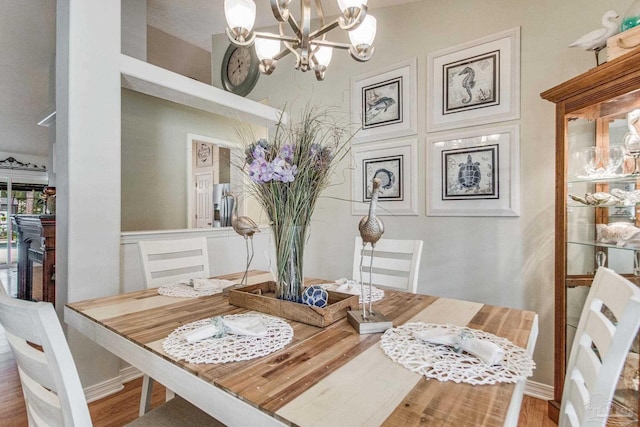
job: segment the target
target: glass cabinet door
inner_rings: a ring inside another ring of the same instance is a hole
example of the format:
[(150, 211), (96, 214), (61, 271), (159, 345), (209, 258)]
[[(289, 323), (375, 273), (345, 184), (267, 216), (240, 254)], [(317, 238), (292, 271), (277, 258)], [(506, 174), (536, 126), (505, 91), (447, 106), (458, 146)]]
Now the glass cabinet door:
[[(565, 289), (566, 337), (566, 355), (570, 353), (576, 329), (593, 276), (598, 267), (605, 266), (628, 278), (636, 284), (640, 284), (640, 216), (636, 209), (640, 204), (640, 166), (638, 162), (640, 154), (640, 91), (636, 91), (600, 104), (595, 104), (566, 116), (566, 195), (566, 271)], [(618, 384), (609, 421), (609, 425), (638, 425), (639, 340), (637, 336), (635, 342), (627, 357), (627, 362)]]

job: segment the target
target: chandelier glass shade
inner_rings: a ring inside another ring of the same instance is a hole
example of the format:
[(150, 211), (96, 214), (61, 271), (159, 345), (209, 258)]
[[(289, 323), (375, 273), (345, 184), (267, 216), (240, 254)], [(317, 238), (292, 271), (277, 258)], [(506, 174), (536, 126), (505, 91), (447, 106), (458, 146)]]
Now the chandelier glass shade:
[[(253, 31), (256, 14), (256, 6), (253, 0), (224, 0), (224, 11), (228, 26), (226, 32), (229, 39), (236, 46), (248, 47), (254, 45), (257, 57), (260, 61), (260, 71), (268, 75), (274, 71), (278, 60), (291, 53), (296, 57), (295, 67), (302, 71), (314, 70), (317, 80), (323, 80), (328, 66), (331, 60), (334, 48), (348, 50), (353, 59), (361, 62), (368, 61), (374, 53), (373, 43), (376, 32), (376, 19), (367, 13), (367, 0), (336, 0), (343, 15), (326, 24), (321, 0), (314, 0), (317, 17), (320, 25), (318, 29), (311, 31), (311, 0), (300, 0), (300, 19), (296, 20), (289, 11), (290, 0), (270, 0), (272, 12), (279, 25), (279, 34)], [(326, 34), (337, 27), (348, 32), (350, 43), (333, 42), (326, 40)], [(287, 23), (293, 34), (289, 35), (284, 31)]]

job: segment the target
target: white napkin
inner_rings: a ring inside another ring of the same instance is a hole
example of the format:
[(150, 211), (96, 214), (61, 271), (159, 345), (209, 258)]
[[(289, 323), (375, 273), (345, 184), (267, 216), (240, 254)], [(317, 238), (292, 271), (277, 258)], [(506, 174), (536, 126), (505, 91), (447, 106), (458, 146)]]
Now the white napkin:
[[(349, 294), (360, 295), (361, 291), (360, 284), (355, 280), (351, 280), (344, 278), (342, 278), (335, 281), (338, 286), (335, 290), (337, 292), (347, 293)], [(368, 284), (364, 285), (365, 294), (368, 294), (369, 290)], [(372, 293), (377, 289), (372, 285)]]
[(459, 347), (466, 352), (475, 356), (488, 365), (492, 365), (499, 364), (502, 360), (504, 356), (504, 350), (494, 343), (489, 341), (473, 338), (460, 339), (458, 335), (438, 328), (421, 331), (414, 331), (413, 336), (420, 340), (435, 344), (453, 347)]
[(225, 280), (215, 279), (199, 278), (195, 278), (184, 281), (179, 282), (191, 286), (193, 286), (193, 290), (200, 291), (221, 290), (229, 286), (233, 285), (233, 282)]
[(184, 334), (185, 340), (190, 343), (211, 337), (220, 336), (227, 334), (260, 337), (266, 335), (267, 329), (261, 317), (257, 316), (248, 316), (229, 318), (224, 318), (219, 316), (212, 319), (210, 324), (200, 327)]

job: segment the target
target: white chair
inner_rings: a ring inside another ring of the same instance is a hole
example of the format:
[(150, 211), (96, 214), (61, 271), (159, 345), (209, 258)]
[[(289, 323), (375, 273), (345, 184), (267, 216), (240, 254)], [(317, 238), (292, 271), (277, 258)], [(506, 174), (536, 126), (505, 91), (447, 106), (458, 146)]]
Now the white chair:
[[(139, 241), (138, 245), (144, 277), (145, 289), (155, 288), (164, 284), (176, 282), (182, 279), (197, 278), (209, 278), (210, 274), (207, 241), (205, 237), (174, 240), (159, 240)], [(141, 416), (149, 411), (154, 380), (145, 374), (143, 380), (139, 412)], [(167, 388), (167, 402), (174, 397), (173, 392)]]
[[(90, 427), (92, 423), (88, 407), (72, 356), (56, 314), (51, 303), (26, 301), (0, 296), (0, 323), (3, 327), (16, 361), (24, 395), (29, 426), (61, 426)], [(203, 426), (207, 425), (222, 426), (224, 425), (181, 398), (176, 398), (132, 422), (129, 426), (181, 426), (188, 425)]]
[[(559, 427), (593, 427), (606, 425), (612, 399), (628, 352), (640, 326), (640, 288), (608, 268), (599, 267), (596, 274), (582, 311), (568, 361), (560, 411)], [(602, 312), (605, 306), (615, 317), (614, 323)]]
[(206, 278), (210, 277), (207, 241), (205, 237), (175, 240), (159, 240), (139, 241), (138, 243), (146, 289), (158, 287), (164, 284), (175, 282), (187, 278)]
[[(372, 284), (378, 287), (407, 291), (413, 293), (417, 292), (418, 279), (423, 242), (422, 240), (396, 240), (383, 238), (377, 242), (373, 255)], [(352, 279), (360, 281), (360, 265), (362, 246), (362, 237), (356, 236), (355, 240)], [(367, 245), (362, 265), (363, 269), (362, 280), (365, 284), (369, 284), (369, 274), (371, 259), (371, 245)]]

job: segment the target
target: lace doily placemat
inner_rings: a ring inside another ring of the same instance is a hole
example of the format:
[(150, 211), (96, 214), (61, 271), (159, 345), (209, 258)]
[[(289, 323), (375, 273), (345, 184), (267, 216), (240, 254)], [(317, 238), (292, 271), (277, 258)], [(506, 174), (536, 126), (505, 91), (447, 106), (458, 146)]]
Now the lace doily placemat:
[(222, 292), (224, 288), (234, 285), (234, 282), (221, 279), (207, 279), (210, 285), (203, 289), (195, 289), (188, 281), (182, 282), (172, 283), (160, 286), (158, 289), (158, 294), (173, 297), (188, 297), (192, 298), (217, 294)]
[[(375, 302), (381, 300), (384, 296), (384, 290), (372, 286), (371, 295), (372, 297), (371, 302)], [(359, 283), (358, 284), (349, 285), (349, 289), (348, 293), (359, 296), (359, 303), (362, 304), (362, 297)], [(338, 291), (338, 289), (341, 285), (337, 283), (333, 282), (329, 283), (320, 284), (324, 289), (334, 291)], [(368, 303), (370, 298), (369, 292), (369, 288), (368, 284), (365, 284), (364, 289), (364, 297), (365, 303)]]
[[(388, 330), (382, 335), (380, 344), (385, 354), (395, 362), (399, 363), (409, 370), (440, 381), (453, 381), (457, 383), (463, 382), (475, 385), (502, 383), (514, 383), (532, 375), (535, 364), (528, 352), (524, 349), (515, 345), (508, 340), (483, 331), (450, 325), (429, 324), (421, 322), (413, 322)], [(443, 332), (458, 334), (464, 330), (469, 337), (490, 341), (501, 347), (505, 354), (501, 364), (491, 365), (486, 364), (476, 357), (465, 352), (457, 353), (451, 346), (439, 345), (430, 343), (416, 339), (413, 335), (414, 331), (424, 331), (432, 328), (440, 328)]]
[(227, 318), (234, 318), (250, 316), (260, 316), (266, 327), (268, 333), (262, 337), (248, 336), (242, 336), (229, 334), (219, 338), (209, 338), (190, 343), (184, 339), (184, 334), (211, 323), (211, 318), (204, 319), (181, 326), (172, 332), (164, 341), (162, 345), (165, 352), (175, 358), (191, 363), (199, 364), (204, 363), (225, 363), (246, 360), (267, 355), (282, 348), (293, 339), (293, 330), (289, 324), (282, 319), (254, 312), (248, 313), (223, 316)]

